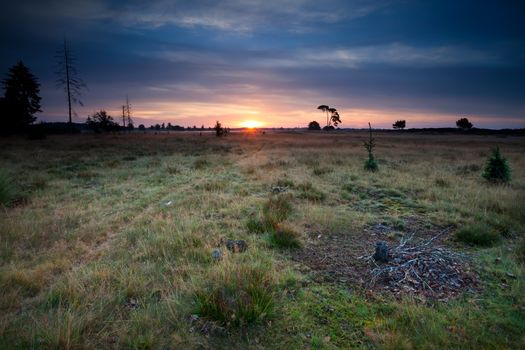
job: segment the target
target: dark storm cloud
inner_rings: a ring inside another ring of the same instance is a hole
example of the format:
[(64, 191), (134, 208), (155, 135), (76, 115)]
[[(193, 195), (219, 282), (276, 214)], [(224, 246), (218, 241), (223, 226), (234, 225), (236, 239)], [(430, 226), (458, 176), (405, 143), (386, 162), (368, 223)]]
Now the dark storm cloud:
[(54, 88), (53, 55), (66, 33), (79, 59), (79, 70), (91, 89), (85, 93), (86, 108), (84, 114), (98, 108), (116, 108), (125, 94), (129, 94), (139, 103), (155, 102), (229, 104), (241, 100), (255, 103), (282, 104), (281, 109), (293, 111), (310, 108), (309, 104), (328, 103), (352, 109), (410, 110), (421, 113), (477, 116), (489, 126), (525, 126), (525, 29), (520, 17), (524, 8), (521, 2), (496, 3), (461, 1), (451, 3), (439, 1), (326, 1), (294, 0), (285, 2), (253, 0), (207, 1), (131, 1), (124, 4), (118, 1), (19, 1), (5, 5), (0, 17), (2, 21), (0, 70), (4, 71), (18, 59), (22, 58), (41, 79), (45, 114), (49, 118), (59, 118), (64, 97)]

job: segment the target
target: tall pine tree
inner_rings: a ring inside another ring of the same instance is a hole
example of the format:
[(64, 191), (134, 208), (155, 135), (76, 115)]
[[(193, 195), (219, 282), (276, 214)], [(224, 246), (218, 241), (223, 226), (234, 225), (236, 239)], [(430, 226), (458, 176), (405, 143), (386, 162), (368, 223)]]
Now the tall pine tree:
[(35, 113), (41, 112), (40, 105), (41, 98), (39, 95), (40, 89), (40, 85), (37, 79), (23, 63), (24, 62), (20, 61), (8, 70), (7, 76), (2, 82), (4, 92), (4, 96), (0, 102), (0, 117), (2, 129), (8, 132), (19, 132), (36, 121)]

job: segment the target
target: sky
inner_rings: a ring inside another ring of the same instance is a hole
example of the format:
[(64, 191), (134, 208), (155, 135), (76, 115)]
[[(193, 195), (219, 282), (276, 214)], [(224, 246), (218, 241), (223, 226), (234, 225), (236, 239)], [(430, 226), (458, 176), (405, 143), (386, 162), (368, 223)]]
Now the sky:
[(67, 121), (67, 105), (64, 91), (56, 87), (56, 54), (66, 37), (77, 59), (77, 71), (89, 88), (82, 93), (84, 106), (75, 106), (75, 122), (83, 122), (89, 115), (102, 108), (117, 118), (128, 95), (135, 124), (171, 123), (186, 126), (211, 126), (218, 120), (228, 127), (239, 127), (252, 120), (265, 127), (304, 127), (314, 119), (322, 124), (326, 116), (316, 108), (322, 103), (338, 109), (344, 128), (362, 128), (370, 121), (374, 127), (389, 128), (395, 120), (405, 119), (408, 127), (454, 127), (457, 119), (465, 116), (479, 128), (524, 128), (525, 121), (525, 1), (509, 1), (313, 0), (228, 0), (224, 1), (186, 0), (119, 1), (115, 0), (16, 0), (2, 4), (0, 14), (0, 73), (4, 76), (12, 65), (21, 59), (40, 80), (43, 112), (36, 116), (43, 121)]

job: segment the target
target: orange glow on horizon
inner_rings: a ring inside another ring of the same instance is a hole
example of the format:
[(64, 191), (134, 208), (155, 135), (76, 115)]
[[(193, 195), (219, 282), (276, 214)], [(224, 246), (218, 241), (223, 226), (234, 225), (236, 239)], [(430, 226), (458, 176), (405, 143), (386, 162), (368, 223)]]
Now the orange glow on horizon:
[[(306, 128), (308, 123), (315, 120), (323, 126), (326, 116), (308, 101), (287, 101), (280, 106), (261, 98), (261, 100), (238, 99), (236, 103), (228, 102), (200, 102), (190, 101), (176, 102), (137, 100), (134, 105), (133, 116), (135, 124), (145, 124), (146, 126), (165, 123), (187, 127), (198, 126), (213, 127), (216, 121), (220, 121), (224, 127), (241, 128), (252, 131), (259, 128), (291, 128), (295, 127)], [(391, 129), (394, 122), (400, 119), (407, 120), (407, 128), (434, 127), (455, 127), (455, 122), (458, 118), (457, 114), (442, 113), (423, 110), (379, 108), (359, 108), (355, 106), (349, 107), (342, 103), (338, 107), (342, 121), (341, 128), (367, 128), (370, 121), (373, 128), (382, 128)], [(469, 119), (477, 126), (490, 126), (490, 118), (472, 115)], [(116, 120), (121, 113), (121, 109), (107, 110)], [(498, 121), (504, 122), (514, 125), (512, 118), (504, 119), (498, 116)], [(56, 112), (56, 117), (52, 120), (62, 120), (62, 110)], [(119, 105), (117, 100), (113, 105)]]
[(239, 125), (242, 127), (249, 129), (254, 129), (263, 126), (263, 123), (258, 121), (252, 120), (245, 120), (247, 121), (242, 121)]

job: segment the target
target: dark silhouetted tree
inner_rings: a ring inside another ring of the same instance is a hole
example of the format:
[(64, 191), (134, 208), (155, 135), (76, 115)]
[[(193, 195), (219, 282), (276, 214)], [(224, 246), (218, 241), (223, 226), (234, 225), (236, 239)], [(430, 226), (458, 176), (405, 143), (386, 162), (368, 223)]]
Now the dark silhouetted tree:
[(219, 137), (225, 135), (225, 129), (224, 129), (219, 121), (217, 121), (215, 126), (214, 129), (216, 133), (216, 136)]
[(107, 132), (119, 130), (119, 125), (115, 122), (111, 116), (107, 114), (105, 110), (100, 110), (87, 118), (86, 125), (97, 133), (103, 131)]
[(145, 128), (144, 124), (140, 124), (138, 127), (139, 130), (144, 131), (145, 129)]
[(322, 111), (325, 112), (326, 112), (326, 126), (330, 125), (329, 124), (329, 110), (331, 108), (327, 105), (321, 105), (316, 108)]
[(0, 117), (2, 128), (8, 132), (16, 132), (24, 129), (36, 120), (34, 113), (41, 112), (40, 105), (41, 98), (39, 95), (39, 84), (37, 79), (20, 60), (17, 64), (10, 68), (5, 79), (2, 81), (4, 92), (4, 96), (0, 101)]
[(308, 124), (308, 130), (321, 130), (321, 128), (318, 122), (317, 121), (313, 121)]
[(331, 114), (331, 122), (335, 125), (333, 126), (338, 127), (338, 124), (341, 123), (340, 115), (339, 115), (338, 111), (334, 109), (334, 110)]
[(326, 124), (324, 128), (323, 126), (323, 130), (333, 130), (334, 126), (332, 126), (332, 123), (337, 127), (339, 123), (341, 123), (340, 115), (339, 114), (337, 110), (326, 105), (321, 105), (316, 108), (324, 112), (326, 112)]
[(401, 130), (405, 128), (406, 126), (406, 121), (404, 120), (399, 120), (397, 121), (393, 124), (393, 128), (396, 129), (401, 129)]
[(466, 130), (470, 129), (474, 126), (473, 125), (467, 118), (462, 118), (456, 121), (456, 126), (459, 128)]
[(81, 99), (81, 90), (87, 88), (87, 86), (79, 76), (76, 66), (76, 58), (71, 50), (69, 46), (69, 42), (64, 37), (64, 43), (62, 48), (57, 51), (56, 56), (58, 67), (56, 73), (58, 77), (57, 82), (57, 87), (62, 88), (66, 94), (68, 105), (68, 121), (71, 126), (72, 124), (72, 114), (77, 115), (73, 109), (72, 105), (77, 104), (83, 106)]

